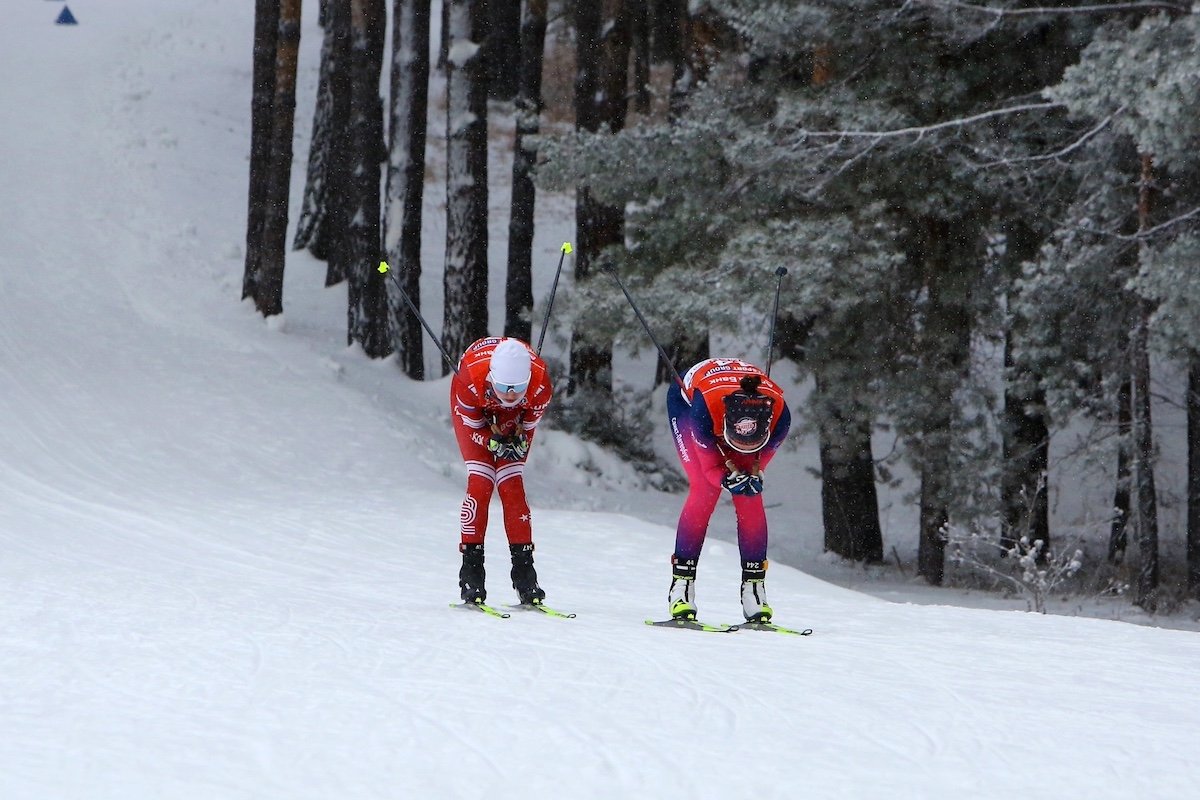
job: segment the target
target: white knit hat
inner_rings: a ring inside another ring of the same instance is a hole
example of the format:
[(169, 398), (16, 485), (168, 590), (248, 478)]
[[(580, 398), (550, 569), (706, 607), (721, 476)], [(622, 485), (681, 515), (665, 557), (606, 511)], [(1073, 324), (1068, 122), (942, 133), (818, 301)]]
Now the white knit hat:
[(490, 361), (490, 370), (489, 379), (494, 383), (510, 385), (519, 385), (529, 382), (531, 375), (531, 357), (528, 347), (518, 340), (509, 338), (501, 341), (494, 349)]

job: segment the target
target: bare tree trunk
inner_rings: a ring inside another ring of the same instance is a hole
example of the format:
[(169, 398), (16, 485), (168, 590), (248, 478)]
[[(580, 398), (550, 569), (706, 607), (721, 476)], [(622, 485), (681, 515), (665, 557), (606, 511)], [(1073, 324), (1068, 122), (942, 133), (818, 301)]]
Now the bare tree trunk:
[(675, 24), (673, 71), (670, 94), (668, 100), (669, 113), (672, 118), (679, 118), (686, 112), (687, 100), (696, 84), (695, 67), (691, 55), (694, 51), (691, 40), (693, 34), (692, 23), (687, 0), (662, 0), (671, 7), (669, 16)]
[(520, 25), (520, 72), (519, 89), (516, 99), (516, 133), (514, 153), (506, 283), (504, 335), (531, 342), (533, 319), (532, 255), (536, 193), (533, 178), (537, 157), (535, 139), (540, 130), (541, 92), (544, 42), (547, 23), (547, 0), (526, 0)]
[(288, 217), (288, 205), (293, 147), (296, 75), (300, 37), (301, 0), (280, 0), (275, 69), (275, 95), (272, 103), (271, 146), (271, 164), (263, 228), (263, 249), (256, 286), (256, 307), (265, 316), (277, 315), (283, 312), (282, 298)]
[[(628, 0), (576, 3), (577, 66), (575, 92), (576, 128), (596, 133), (605, 125), (612, 134), (620, 131), (625, 124), (629, 47)], [(584, 281), (591, 277), (598, 265), (597, 261), (605, 247), (622, 245), (624, 240), (624, 208), (603, 205), (595, 200), (587, 189), (579, 189), (576, 201), (576, 245), (575, 280)], [(612, 353), (611, 343), (598, 344), (573, 341), (570, 359), (570, 391), (583, 387), (597, 388), (607, 395), (612, 391), (611, 375)]]
[(657, 63), (666, 63), (675, 64), (680, 57), (681, 45), (680, 37), (681, 31), (680, 16), (687, 14), (687, 0), (649, 0), (649, 20), (652, 62)]
[(436, 66), (438, 70), (445, 71), (447, 67), (448, 53), (449, 49), (450, 11), (450, 4), (451, 0), (442, 0), (441, 7), (441, 20), (439, 42), (439, 52)]
[[(1050, 546), (1047, 481), (1049, 433), (1046, 421), (1044, 392), (1032, 380), (1033, 386), (1022, 386), (1011, 381), (1005, 387), (1001, 429), (1002, 441), (1001, 503), (1003, 514), (1000, 544), (1012, 548), (1024, 535), (1030, 543), (1040, 540), (1044, 543), (1038, 555), (1044, 561)], [(1012, 354), (1014, 330), (1005, 339), (1005, 367), (1011, 371), (1013, 364)]]
[[(1153, 433), (1151, 416), (1150, 369), (1148, 346), (1148, 322), (1151, 310), (1147, 301), (1140, 300), (1139, 314), (1131, 339), (1132, 414), (1135, 452), (1134, 469), (1134, 487), (1137, 499), (1137, 527), (1139, 558), (1136, 604), (1151, 613), (1156, 609), (1159, 578), (1158, 573), (1158, 530), (1156, 492), (1153, 470)], [(1149, 229), (1153, 187), (1153, 157), (1146, 153), (1142, 158), (1142, 168), (1139, 198), (1139, 231)]]
[(1127, 526), (1131, 516), (1131, 497), (1130, 490), (1132, 422), (1132, 388), (1128, 373), (1123, 378), (1118, 390), (1117, 429), (1118, 436), (1116, 485), (1114, 492), (1114, 518), (1111, 526), (1107, 556), (1109, 563), (1121, 563), (1124, 559), (1128, 542)]
[(383, 110), (379, 90), (386, 25), (386, 0), (351, 0), (351, 51), (352, 77), (350, 135), (353, 158), (347, 184), (350, 190), (348, 239), (349, 267), (347, 343), (358, 342), (370, 358), (383, 358), (392, 352), (389, 330), (387, 294), (384, 275), (378, 271), (381, 255), (380, 216), (381, 205), (380, 166), (386, 159), (383, 129)]
[(633, 88), (634, 106), (637, 112), (644, 115), (651, 111), (650, 73), (651, 57), (651, 33), (649, 13), (649, 0), (629, 0), (632, 50), (634, 54), (634, 73)]
[(843, 408), (841, 399), (831, 395), (828, 378), (817, 377), (813, 403), (819, 423), (819, 447), (822, 484), (822, 513), (825, 549), (846, 558), (864, 562), (880, 562), (883, 558), (882, 532), (879, 522), (874, 464), (871, 447), (871, 427), (869, 419), (863, 420), (864, 410)]
[(599, 92), (594, 98), (598, 124), (608, 125), (610, 133), (616, 133), (623, 129), (626, 120), (627, 110), (628, 65), (631, 47), (629, 8), (630, 0), (601, 0), (599, 4), (601, 11), (600, 26), (595, 39), (598, 50), (598, 67), (596, 83)]
[[(394, 0), (389, 133), (389, 161), (385, 218), (385, 249), (398, 281), (413, 304), (420, 309), (420, 257), (430, 63), (431, 0)], [(401, 297), (391, 297), (393, 337), (401, 368), (412, 379), (421, 381), (424, 377), (422, 325)]]
[(1200, 361), (1194, 356), (1188, 373), (1187, 414), (1187, 548), (1188, 593), (1191, 597), (1200, 599)]
[(321, 0), (320, 24), (325, 30), (323, 37), (318, 86), (307, 168), (305, 189), (292, 248), (296, 250), (307, 248), (316, 259), (326, 260), (329, 249), (324, 239), (325, 232), (324, 221), (328, 206), (329, 157), (333, 138), (331, 125), (334, 103), (332, 76), (336, 58), (332, 28), (328, 23), (328, 0)]
[[(686, 98), (694, 84), (691, 79), (693, 72), (687, 41), (691, 35), (691, 23), (686, 0), (658, 0), (653, 13), (657, 20), (654, 24), (656, 38), (654, 47), (659, 49), (661, 37), (661, 57), (673, 64), (673, 74), (668, 109), (672, 122), (685, 111)], [(694, 358), (693, 364), (708, 357), (709, 330), (694, 330), (677, 333), (666, 347), (676, 364), (684, 363), (679, 359)], [(656, 366), (655, 386), (674, 379), (666, 365), (660, 362)]]
[(515, 98), (519, 89), (522, 54), (521, 36), (522, 16), (522, 0), (487, 0), (490, 23), (488, 34), (488, 96), (494, 100), (507, 101)]
[(321, 240), (327, 261), (325, 286), (333, 286), (347, 279), (352, 269), (352, 249), (349, 243), (351, 196), (351, 173), (354, 161), (352, 137), (350, 131), (351, 108), (353, 92), (353, 58), (351, 44), (351, 15), (350, 0), (327, 0), (325, 37), (330, 46), (329, 88), (331, 99), (330, 119), (328, 127), (329, 139), (326, 172), (325, 211), (322, 221)]
[(1133, 487), (1136, 498), (1136, 527), (1139, 557), (1139, 564), (1135, 604), (1149, 611), (1155, 611), (1158, 582), (1158, 533), (1156, 491), (1153, 470), (1153, 435), (1151, 415), (1150, 376), (1147, 323), (1148, 311), (1138, 320), (1131, 338), (1132, 360), (1132, 412), (1134, 442)]
[(933, 464), (922, 468), (921, 479), (919, 524), (920, 534), (918, 553), (918, 574), (925, 578), (927, 582), (933, 585), (941, 585), (944, 579), (945, 561), (945, 527), (949, 520), (948, 509), (940, 494), (945, 490), (941, 483), (942, 475)]
[(447, 211), (444, 292), (445, 299), (442, 338), (448, 353), (462, 353), (473, 341), (487, 334), (487, 305), (488, 283), (487, 260), (487, 105), (485, 43), (486, 4), (481, 0), (446, 0), (449, 4), (449, 46), (447, 64)]
[(926, 336), (918, 353), (922, 377), (928, 384), (928, 398), (918, 446), (921, 480), (918, 573), (934, 586), (943, 582), (945, 561), (945, 526), (949, 523), (955, 438), (953, 427), (955, 390), (960, 383), (969, 360), (971, 315), (969, 309), (969, 287), (960, 285), (963, 270), (956, 263), (965, 255), (954, 250), (954, 240), (963, 236), (954, 229), (961, 222), (926, 217), (922, 222), (922, 266), (925, 272), (927, 299), (921, 327)]
[(271, 162), (271, 128), (273, 121), (272, 105), (275, 91), (275, 67), (279, 20), (279, 0), (256, 0), (253, 59), (251, 147), (246, 245), (242, 298), (253, 297), (257, 306), (258, 288), (263, 249), (263, 233), (268, 197)]

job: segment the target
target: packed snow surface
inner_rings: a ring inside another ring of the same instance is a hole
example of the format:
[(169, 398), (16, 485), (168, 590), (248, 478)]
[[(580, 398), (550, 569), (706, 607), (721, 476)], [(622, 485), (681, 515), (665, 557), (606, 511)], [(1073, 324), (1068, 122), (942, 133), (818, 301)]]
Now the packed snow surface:
[[(456, 610), (457, 519), (465, 477), (448, 423), (446, 378), (418, 384), (344, 346), (345, 287), (323, 288), (323, 265), (302, 253), (289, 255), (284, 317), (267, 324), (239, 299), (244, 248), (253, 4), (242, 0), (75, 0), (76, 27), (56, 26), (60, 3), (10, 0), (0, 30), (0, 631), (0, 798), (53, 798), (1132, 798), (1200, 796), (1197, 634), (1093, 619), (887, 602), (842, 589), (776, 563), (768, 581), (778, 622), (815, 629), (809, 638), (750, 632), (711, 634), (649, 628), (642, 621), (664, 616), (673, 528), (614, 510), (645, 503), (646, 492), (576, 467), (585, 445), (551, 430), (536, 441), (529, 469), (539, 572), (550, 604), (579, 614), (572, 621), (520, 613), (505, 621)], [(700, 564), (700, 616), (716, 623), (739, 620), (737, 548), (713, 537)], [(305, 0), (292, 219), (301, 193), (320, 39), (316, 0)], [(507, 554), (495, 511), (489, 544), (490, 600), (508, 604)], [(434, 186), (427, 227), (429, 308), (438, 308), (439, 222)], [(811, 526), (818, 515), (790, 516), (787, 506), (770, 511), (775, 527)], [(538, 240), (551, 270), (568, 221)], [(682, 497), (648, 493), (669, 514)]]

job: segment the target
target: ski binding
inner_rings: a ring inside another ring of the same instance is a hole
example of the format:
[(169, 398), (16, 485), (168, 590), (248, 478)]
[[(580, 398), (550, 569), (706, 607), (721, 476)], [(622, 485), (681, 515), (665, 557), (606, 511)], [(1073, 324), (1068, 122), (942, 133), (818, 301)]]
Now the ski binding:
[(510, 618), (510, 614), (497, 609), (480, 602), (463, 602), (461, 603), (451, 603), (450, 607), (458, 609), (473, 609), (489, 615), (500, 618)]
[(743, 622), (736, 626), (742, 629), (763, 631), (802, 636), (807, 636), (813, 633), (811, 628), (800, 629), (800, 630), (788, 628), (768, 622)]
[(561, 611), (549, 607), (545, 605), (540, 601), (535, 601), (531, 603), (506, 605), (506, 607), (516, 610), (523, 611), (537, 611), (549, 616), (568, 619), (577, 618), (575, 613)]
[(659, 621), (645, 620), (646, 625), (662, 627), (725, 633), (739, 631), (739, 626), (715, 625), (701, 622), (694, 618), (682, 617)]

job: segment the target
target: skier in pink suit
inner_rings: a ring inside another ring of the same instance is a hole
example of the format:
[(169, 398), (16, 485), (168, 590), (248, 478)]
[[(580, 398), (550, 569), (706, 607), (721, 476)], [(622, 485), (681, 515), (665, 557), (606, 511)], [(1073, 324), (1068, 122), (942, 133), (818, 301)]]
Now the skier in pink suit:
[(695, 581), (697, 565), (712, 513), (723, 490), (731, 493), (737, 521), (737, 536), (742, 565), (741, 601), (747, 621), (768, 622), (773, 612), (764, 597), (768, 532), (762, 496), (764, 470), (789, 432), (790, 414), (781, 388), (756, 367), (742, 360), (713, 358), (697, 363), (683, 378), (683, 385), (674, 384), (667, 392), (667, 409), (674, 443), (689, 481), (689, 491), (678, 522), (669, 599), (672, 618), (695, 619)]

